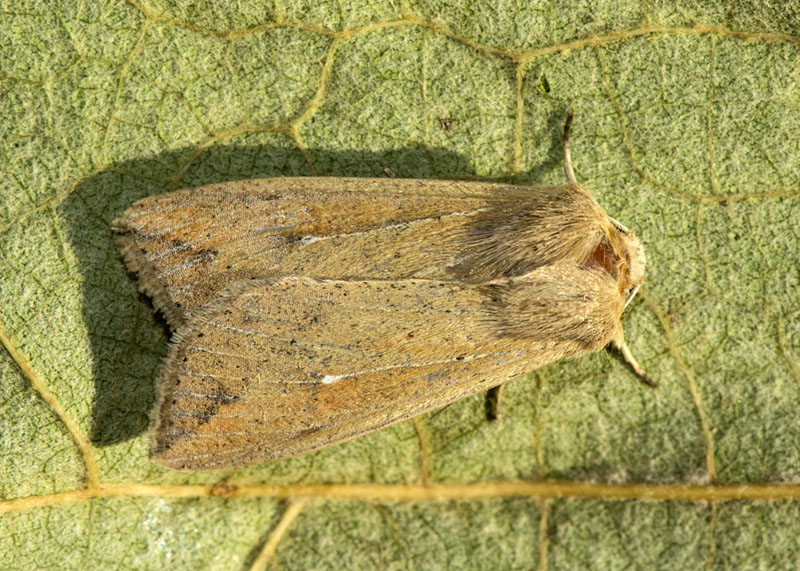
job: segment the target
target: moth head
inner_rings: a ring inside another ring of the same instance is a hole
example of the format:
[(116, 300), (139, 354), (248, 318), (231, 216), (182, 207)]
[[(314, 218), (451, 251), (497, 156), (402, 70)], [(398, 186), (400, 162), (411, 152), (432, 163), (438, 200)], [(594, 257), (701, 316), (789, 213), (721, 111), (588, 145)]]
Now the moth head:
[(633, 232), (617, 221), (610, 217), (616, 231), (621, 244), (621, 249), (622, 253), (625, 257), (626, 270), (623, 275), (620, 283), (626, 302), (626, 306), (633, 298), (644, 281), (645, 261), (645, 255), (641, 244)]

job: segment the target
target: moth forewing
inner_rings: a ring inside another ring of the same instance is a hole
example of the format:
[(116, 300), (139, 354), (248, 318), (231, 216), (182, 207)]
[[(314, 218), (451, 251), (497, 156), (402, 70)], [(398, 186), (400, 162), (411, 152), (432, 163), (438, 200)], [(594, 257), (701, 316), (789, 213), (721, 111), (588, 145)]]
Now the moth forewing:
[(434, 280), (340, 281), (290, 277), (234, 283), (215, 302), (197, 312), (177, 334), (158, 384), (160, 393), (151, 428), (154, 458), (175, 469), (205, 469), (240, 465), (299, 454), (328, 446), (440, 407), (554, 361), (601, 348), (615, 335), (621, 310), (616, 284), (605, 272), (560, 264), (541, 267), (525, 275), (484, 284)]
[(492, 183), (398, 179), (281, 178), (231, 182), (196, 188), (144, 199), (130, 208), (113, 226), (130, 270), (139, 274), (141, 288), (152, 297), (174, 330), (183, 323), (189, 313), (213, 300), (229, 283), (281, 274), (330, 279), (400, 279), (411, 278), (454, 279), (474, 283), (522, 274), (540, 266), (568, 259), (578, 263), (589, 254), (603, 234), (604, 212), (588, 191), (576, 183), (558, 187), (531, 188)]

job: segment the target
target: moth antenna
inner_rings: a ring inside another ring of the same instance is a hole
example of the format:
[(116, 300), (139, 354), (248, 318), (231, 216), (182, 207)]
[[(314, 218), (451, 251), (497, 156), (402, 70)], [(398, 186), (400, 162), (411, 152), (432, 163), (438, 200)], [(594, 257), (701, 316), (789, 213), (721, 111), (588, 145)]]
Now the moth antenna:
[(638, 291), (641, 285), (637, 285), (633, 290), (625, 304), (625, 308), (627, 308), (627, 307), (633, 299)]
[(564, 127), (563, 134), (564, 165), (564, 169), (568, 182), (577, 183), (577, 181), (571, 162), (571, 157), (569, 141), (570, 130), (574, 115), (572, 113), (568, 113)]
[(639, 378), (641, 382), (653, 388), (657, 388), (659, 384), (647, 375), (642, 367), (635, 358), (626, 343), (623, 337), (618, 338), (620, 339), (614, 339), (613, 344), (619, 351), (624, 360)]
[(609, 220), (619, 229), (626, 233), (630, 233), (630, 230), (624, 225), (612, 217), (608, 216)]

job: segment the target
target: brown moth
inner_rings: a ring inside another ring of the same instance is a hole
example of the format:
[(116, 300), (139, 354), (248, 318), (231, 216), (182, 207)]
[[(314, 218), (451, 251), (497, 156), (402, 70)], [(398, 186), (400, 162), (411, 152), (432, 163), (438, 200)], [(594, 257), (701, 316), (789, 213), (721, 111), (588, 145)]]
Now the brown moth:
[(158, 397), (151, 421), (152, 455), (155, 460), (174, 469), (210, 469), (248, 464), (305, 453), (332, 445), (445, 405), (562, 358), (599, 350), (612, 341), (639, 374), (645, 376), (624, 342), (619, 316), (644, 279), (644, 253), (635, 235), (607, 215), (572, 173), (568, 142), (570, 115), (564, 132), (566, 186), (532, 188), (490, 183), (388, 179), (307, 178), (262, 179), (209, 185), (145, 199), (135, 204), (114, 225), (127, 264), (175, 332), (158, 384)]

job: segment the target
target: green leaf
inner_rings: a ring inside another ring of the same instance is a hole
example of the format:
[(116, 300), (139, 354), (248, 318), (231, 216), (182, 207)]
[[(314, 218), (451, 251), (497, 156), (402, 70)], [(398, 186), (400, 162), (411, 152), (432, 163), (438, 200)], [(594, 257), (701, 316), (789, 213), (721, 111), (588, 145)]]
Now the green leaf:
[[(800, 10), (794, 3), (729, 2), (565, 3), (427, 2), (158, 2), (7, 2), (0, 24), (0, 343), (0, 557), (2, 568), (382, 568), (788, 568), (798, 557), (800, 470), (800, 193)], [(158, 369), (167, 349), (167, 331), (125, 271), (108, 225), (137, 199), (184, 187), (243, 178), (296, 175), (382, 176), (386, 167), (401, 177), (503, 180), (532, 185), (562, 183), (560, 131), (567, 110), (576, 113), (571, 149), (577, 175), (612, 216), (638, 232), (648, 257), (647, 284), (622, 317), (629, 345), (661, 388), (642, 387), (620, 362), (604, 353), (550, 366), (511, 383), (503, 395), (504, 423), (487, 423), (479, 397), (317, 453), (236, 470), (194, 473), (171, 472), (148, 461), (146, 430)]]

